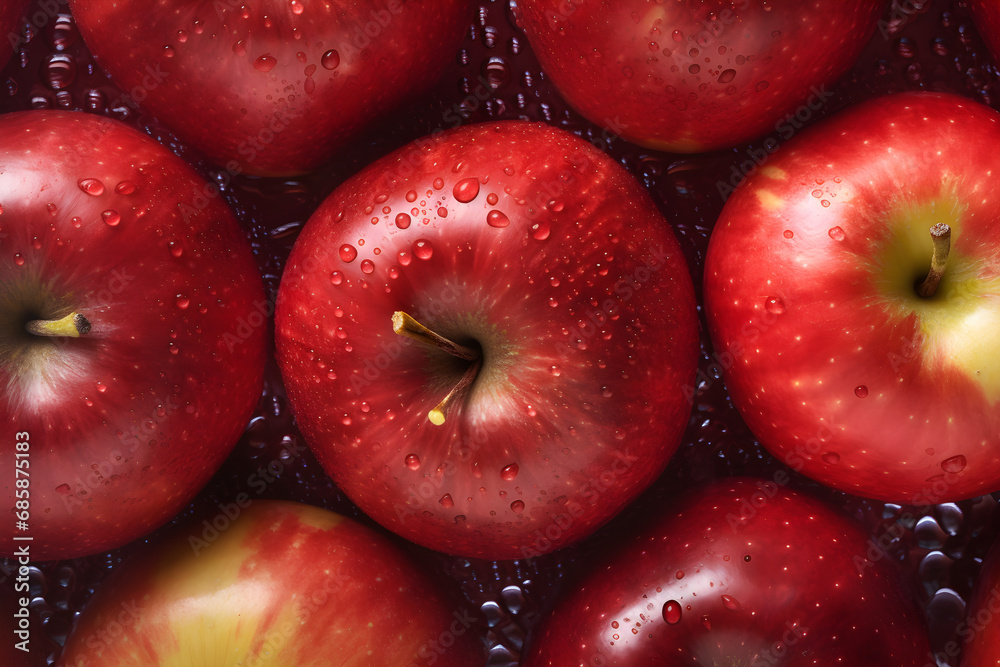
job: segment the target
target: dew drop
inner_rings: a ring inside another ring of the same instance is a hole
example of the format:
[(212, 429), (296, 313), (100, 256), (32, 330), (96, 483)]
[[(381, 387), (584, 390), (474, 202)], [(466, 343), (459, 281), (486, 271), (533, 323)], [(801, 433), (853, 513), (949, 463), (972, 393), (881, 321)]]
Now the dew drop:
[(343, 244), (339, 249), (339, 255), (342, 261), (349, 263), (356, 259), (357, 255), (357, 249), (350, 244)]
[(497, 228), (504, 228), (510, 225), (510, 219), (503, 212), (496, 210), (491, 210), (487, 215), (487, 224), (492, 227)]
[(246, 51), (245, 44), (243, 40), (239, 40), (232, 45), (232, 50), (237, 57), (242, 57), (246, 55)]
[(675, 573), (675, 577), (678, 581), (679, 580), (683, 579), (685, 575), (683, 571), (684, 570), (679, 570)]
[(397, 258), (401, 266), (408, 266), (411, 262), (412, 259), (410, 253), (404, 250), (400, 250), (397, 254)]
[(169, 58), (173, 58), (176, 54), (175, 49), (170, 45), (165, 45), (163, 48), (163, 53), (164, 57)]
[(681, 605), (675, 600), (669, 600), (663, 605), (662, 612), (663, 617), (666, 622), (671, 625), (674, 625), (680, 622), (682, 613)]
[(433, 254), (433, 247), (430, 241), (425, 239), (419, 239), (413, 243), (412, 248), (413, 253), (418, 259), (427, 260), (431, 258)]
[(791, 230), (784, 230), (783, 234), (784, 238), (789, 239), (793, 238), (795, 233)]
[(453, 189), (453, 194), (456, 200), (461, 203), (470, 203), (477, 197), (480, 191), (480, 184), (478, 178), (467, 178), (457, 182)]
[(946, 473), (955, 474), (962, 472), (967, 467), (967, 458), (963, 455), (957, 455), (948, 458), (941, 462), (941, 467)]
[(836, 241), (843, 241), (846, 237), (846, 235), (842, 228), (838, 226), (836, 226), (829, 229), (828, 233), (831, 238)]
[(520, 500), (514, 500), (510, 505), (511, 510), (516, 514), (521, 514), (525, 507), (525, 503)]
[(366, 274), (371, 274), (374, 270), (374, 263), (370, 260), (366, 259), (361, 262), (360, 267), (362, 272)]
[(417, 191), (411, 190), (406, 193), (405, 197), (406, 201), (412, 203), (417, 199)]
[(754, 89), (756, 92), (760, 92), (764, 90), (768, 87), (769, 83), (766, 81), (760, 81), (755, 85)]
[(432, 185), (435, 190), (439, 190), (443, 189), (444, 185), (444, 180), (439, 177), (434, 179)]
[(410, 225), (412, 220), (410, 216), (404, 212), (400, 212), (395, 218), (395, 223), (398, 229), (407, 229)]
[(494, 193), (487, 194), (487, 203), (492, 206), (495, 206), (499, 200), (498, 196)]
[(190, 299), (182, 296), (177, 296), (175, 302), (178, 308), (183, 309), (187, 309), (190, 305)]
[(707, 630), (711, 630), (711, 624), (708, 615), (703, 615), (701, 618), (701, 623), (703, 627)]
[(720, 74), (718, 78), (718, 82), (724, 84), (731, 82), (736, 76), (736, 71), (732, 69), (727, 69)]
[(519, 471), (519, 467), (517, 463), (512, 463), (512, 464), (505, 466), (501, 471), (500, 475), (503, 480), (508, 482), (512, 481), (516, 478)]
[(121, 220), (121, 216), (117, 211), (113, 210), (106, 210), (101, 213), (102, 220), (109, 226), (114, 227), (120, 224)]
[(866, 385), (858, 385), (854, 390), (855, 395), (859, 398), (867, 398), (869, 391)]
[(340, 54), (335, 50), (327, 50), (321, 57), (321, 65), (328, 70), (333, 70), (337, 68), (341, 61)]
[(78, 181), (78, 185), (83, 192), (93, 196), (99, 196), (103, 194), (105, 190), (103, 183), (100, 180), (92, 178), (85, 178)]
[(821, 205), (825, 208), (830, 206), (831, 204), (832, 203), (828, 200), (824, 199), (825, 200), (821, 200)]
[(721, 598), (724, 605), (727, 609), (735, 611), (739, 610), (741, 607), (740, 603), (734, 598), (731, 596), (723, 594)]
[(136, 185), (129, 181), (122, 181), (116, 185), (115, 192), (120, 195), (128, 195), (134, 193), (136, 190)]
[(765, 302), (765, 309), (769, 314), (779, 315), (785, 313), (785, 304), (779, 297), (768, 297)]
[(822, 460), (826, 463), (831, 465), (835, 465), (839, 463), (840, 459), (840, 455), (835, 452), (827, 452), (822, 455)]
[(270, 72), (277, 64), (277, 59), (273, 56), (269, 54), (265, 54), (255, 59), (253, 65), (255, 69), (265, 73)]
[(419, 457), (415, 454), (410, 454), (405, 457), (404, 462), (407, 468), (414, 471), (419, 469), (421, 464)]
[(530, 227), (529, 231), (533, 239), (540, 241), (546, 240), (550, 236), (551, 230), (549, 223), (545, 221), (538, 221)]
[(445, 494), (440, 498), (439, 502), (445, 509), (449, 509), (453, 507), (454, 503), (452, 498), (450, 494)]
[(340, 285), (343, 280), (343, 274), (339, 271), (333, 271), (330, 275), (330, 280), (332, 284), (336, 285)]

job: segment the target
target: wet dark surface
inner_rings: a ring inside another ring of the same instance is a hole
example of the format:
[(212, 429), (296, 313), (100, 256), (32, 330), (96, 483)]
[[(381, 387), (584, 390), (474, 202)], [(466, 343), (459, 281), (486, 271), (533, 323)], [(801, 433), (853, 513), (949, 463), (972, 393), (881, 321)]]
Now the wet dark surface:
[[(220, 183), (223, 196), (239, 218), (253, 244), (271, 297), (277, 288), (284, 259), (306, 219), (326, 194), (359, 168), (412, 139), (444, 126), (500, 118), (530, 118), (553, 124), (595, 141), (644, 183), (680, 237), (699, 295), (707, 237), (724, 202), (716, 182), (727, 182), (765, 138), (723, 152), (694, 156), (675, 156), (646, 150), (608, 136), (568, 109), (541, 72), (505, 1), (474, 4), (467, 37), (433, 94), (417, 100), (316, 173), (293, 180), (238, 177), (231, 183), (150, 117), (130, 107), (89, 55), (63, 3), (56, 4), (64, 14), (50, 16), (34, 3), (26, 16), (46, 19), (22, 27), (30, 39), (0, 74), (0, 112), (33, 108), (65, 108), (107, 114), (137, 125), (193, 164), (208, 180)], [(475, 613), (489, 649), (488, 666), (515, 665), (526, 637), (550, 602), (595, 553), (689, 488), (722, 476), (742, 474), (770, 477), (784, 467), (757, 445), (729, 401), (707, 337), (703, 341), (699, 392), (683, 443), (661, 479), (618, 518), (582, 544), (534, 560), (492, 563), (449, 557), (405, 545), (428, 568), (455, 580), (457, 604)], [(997, 533), (992, 496), (926, 508), (885, 505), (828, 490), (792, 472), (792, 487), (814, 492), (856, 519), (900, 566), (903, 583), (926, 611), (935, 651), (953, 639), (980, 563)], [(961, 1), (933, 0), (916, 9), (913, 1), (890, 8), (863, 55), (809, 124), (850, 104), (886, 93), (904, 90), (951, 91), (998, 107), (997, 72)], [(221, 471), (179, 518), (211, 512), (243, 490), (253, 497), (295, 499), (360, 517), (359, 512), (332, 484), (306, 448), (293, 422), (275, 363), (271, 362), (258, 411)], [(76, 615), (108, 574), (148, 540), (141, 540), (111, 552), (70, 561), (38, 564), (32, 567), (33, 664), (53, 663)], [(250, 478), (269, 467), (274, 473), (261, 494)], [(3, 596), (12, 595), (11, 563), (3, 562)]]

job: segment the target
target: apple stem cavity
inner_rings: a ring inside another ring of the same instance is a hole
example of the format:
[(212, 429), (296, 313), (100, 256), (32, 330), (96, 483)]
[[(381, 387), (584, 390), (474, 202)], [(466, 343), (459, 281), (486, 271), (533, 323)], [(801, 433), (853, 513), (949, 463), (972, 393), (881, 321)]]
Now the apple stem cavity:
[(403, 311), (395, 311), (392, 317), (393, 330), (396, 334), (404, 335), (424, 344), (440, 349), (458, 358), (472, 362), (461, 378), (442, 400), (433, 409), (428, 412), (428, 418), (431, 423), (437, 426), (444, 424), (447, 410), (453, 399), (462, 394), (470, 387), (477, 377), (482, 361), (481, 355), (477, 351), (454, 342), (427, 328)]
[(77, 338), (90, 332), (91, 325), (88, 319), (81, 314), (73, 312), (60, 319), (54, 320), (31, 320), (25, 324), (25, 330), (33, 335), (45, 337), (66, 337)]
[(934, 296), (945, 271), (951, 247), (951, 227), (944, 223), (939, 223), (930, 228), (930, 233), (933, 245), (930, 269), (926, 277), (917, 288), (918, 295), (924, 298), (929, 298)]

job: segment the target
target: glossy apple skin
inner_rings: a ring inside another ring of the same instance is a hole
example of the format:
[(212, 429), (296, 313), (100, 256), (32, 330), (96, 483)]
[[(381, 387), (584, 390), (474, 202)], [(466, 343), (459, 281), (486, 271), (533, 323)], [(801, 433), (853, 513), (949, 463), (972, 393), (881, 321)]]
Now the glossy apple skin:
[[(615, 514), (658, 476), (678, 444), (691, 409), (681, 389), (693, 376), (697, 345), (695, 305), (689, 272), (672, 231), (637, 182), (609, 158), (576, 136), (542, 125), (515, 121), (468, 126), (420, 140), (378, 161), (336, 190), (310, 219), (292, 251), (279, 292), (276, 319), (277, 356), (297, 419), (325, 470), (370, 517), (408, 539), (440, 551), (495, 560), (539, 555), (583, 537)], [(466, 400), (458, 402), (443, 426), (432, 425), (426, 416), (462, 375), (450, 356), (392, 333), (391, 315), (401, 309), (453, 341), (479, 341), (486, 361)], [(509, 226), (490, 226), (499, 213)]]
[(20, 35), (18, 21), (23, 14), (26, 4), (25, 0), (0, 0), (0, 68), (4, 67), (13, 53), (11, 34), (15, 39)]
[(995, 667), (1000, 661), (1000, 626), (997, 622), (1000, 614), (1000, 550), (995, 544), (983, 563), (967, 606), (968, 614), (964, 622), (959, 624), (956, 633), (963, 649), (960, 667)]
[(923, 667), (930, 651), (921, 614), (899, 588), (899, 576), (885, 557), (870, 561), (868, 534), (820, 502), (767, 481), (736, 478), (713, 483), (652, 520), (650, 525), (594, 563), (593, 568), (559, 601), (530, 644), (524, 667), (588, 667), (594, 665), (625, 667), (680, 667), (684, 665), (730, 665), (800, 667), (819, 665), (884, 665)]
[(212, 541), (205, 542), (204, 524), (195, 524), (126, 564), (106, 581), (80, 616), (59, 663), (63, 667), (199, 665), (293, 665), (307, 667), (383, 665), (389, 667), (434, 664), (443, 667), (466, 667), (483, 663), (484, 653), (469, 613), (456, 610), (437, 581), (388, 540), (371, 529), (326, 510), (294, 502), (262, 500), (243, 509), (231, 504), (240, 515)]
[(995, 61), (1000, 59), (1000, 5), (994, 0), (969, 0), (967, 6), (975, 21), (976, 27), (986, 43)]
[(73, 0), (70, 4), (82, 36), (103, 67), (132, 99), (170, 127), (177, 135), (232, 172), (271, 175), (302, 173), (331, 160), (335, 151), (374, 120), (429, 88), (455, 53), (467, 19), (467, 0), (332, 0), (252, 0), (233, 2), (210, 0)]
[[(925, 504), (968, 498), (1000, 488), (1000, 273), (1000, 201), (990, 195), (1000, 161), (1000, 117), (995, 111), (966, 99), (943, 94), (915, 93), (881, 98), (849, 110), (793, 140), (729, 198), (712, 234), (706, 259), (705, 304), (715, 351), (727, 358), (726, 387), (751, 430), (772, 453), (794, 469), (835, 488), (886, 501)], [(930, 227), (942, 221), (952, 226), (952, 252), (938, 293), (928, 300), (917, 296), (913, 286), (927, 274), (931, 253)]]
[[(86, 555), (122, 545), (159, 527), (187, 504), (221, 464), (244, 429), (260, 396), (267, 335), (262, 309), (267, 309), (261, 280), (245, 237), (226, 206), (214, 198), (198, 210), (206, 184), (185, 164), (153, 140), (115, 121), (79, 113), (37, 111), (5, 114), (0, 121), (0, 282), (5, 288), (0, 305), (0, 423), (5, 446), (0, 449), (0, 485), (5, 508), (15, 508), (17, 485), (15, 443), (28, 441), (30, 519), (28, 532), (32, 560), (48, 560)], [(74, 310), (89, 319), (93, 330), (78, 338), (39, 339), (23, 331), (26, 319), (54, 317)], [(0, 528), (0, 552), (10, 556), (16, 549), (14, 517)], [(98, 182), (88, 195), (79, 183), (86, 178)], [(104, 220), (108, 211), (117, 214), (114, 227)]]
[(724, 148), (780, 129), (784, 117), (847, 72), (874, 31), (884, 0), (848, 0), (834, 4), (807, 0), (715, 0), (584, 2), (577, 0), (518, 0), (517, 18), (544, 70), (570, 105), (585, 117), (634, 143), (659, 150), (688, 153)]

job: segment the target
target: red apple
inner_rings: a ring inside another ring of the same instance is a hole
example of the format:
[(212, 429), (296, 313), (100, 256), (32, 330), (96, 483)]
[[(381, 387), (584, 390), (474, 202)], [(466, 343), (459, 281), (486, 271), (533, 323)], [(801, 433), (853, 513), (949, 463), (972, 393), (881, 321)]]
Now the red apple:
[(331, 159), (333, 152), (374, 119), (430, 87), (456, 51), (467, 17), (467, 0), (154, 0), (73, 0), (69, 3), (87, 45), (127, 95), (173, 129), (179, 136), (234, 174), (244, 172), (266, 176), (308, 171)]
[[(276, 316), (277, 355), (296, 417), (325, 470), (370, 517), (408, 539), (444, 552), (494, 559), (534, 556), (580, 539), (615, 514), (657, 477), (677, 445), (691, 410), (681, 387), (693, 377), (697, 347), (697, 324), (691, 279), (673, 233), (640, 185), (610, 158), (575, 136), (547, 126), (514, 121), (463, 127), (418, 141), (378, 161), (337, 189), (311, 217), (291, 253), (280, 288)], [(451, 341), (433, 344), (432, 334)]]
[(968, 617), (956, 627), (956, 640), (946, 645), (944, 651), (945, 657), (954, 658), (961, 654), (961, 667), (996, 667), (1000, 662), (1000, 610), (1000, 549), (995, 544), (984, 562), (977, 578), (968, 606)]
[(987, 45), (995, 61), (1000, 59), (1000, 4), (993, 0), (968, 0), (967, 6), (975, 21), (976, 26)]
[(618, 2), (584, 2), (580, 0), (517, 0), (517, 17), (544, 70), (570, 105), (589, 120), (643, 146), (660, 150), (688, 153), (724, 148), (783, 128), (802, 103), (823, 104), (829, 86), (850, 68), (874, 31), (885, 0), (848, 0), (831, 4), (809, 0), (625, 0)]
[(0, 554), (17, 555), (30, 548), (31, 561), (75, 557), (119, 546), (153, 530), (178, 512), (214, 473), (243, 431), (260, 395), (265, 353), (267, 307), (260, 278), (244, 234), (224, 204), (201, 197), (206, 185), (188, 166), (156, 142), (119, 122), (80, 113), (39, 111), (0, 115), (0, 349), (0, 421), (4, 446), (0, 448), (0, 482), (6, 518), (0, 525)]
[[(789, 142), (729, 199), (713, 231), (706, 260), (705, 304), (714, 346), (726, 369), (726, 386), (750, 429), (773, 454), (798, 471), (835, 488), (886, 501), (929, 504), (971, 497), (1000, 488), (1000, 215), (1000, 199), (993, 196), (995, 172), (1000, 174), (1000, 114), (969, 100), (946, 94), (912, 93), (881, 98), (851, 109)], [(942, 262), (940, 283), (922, 297), (935, 253)], [(933, 243), (931, 229), (942, 235)]]
[(442, 667), (470, 667), (484, 662), (484, 653), (473, 626), (477, 619), (467, 611), (456, 610), (435, 580), (390, 541), (370, 529), (327, 510), (287, 501), (258, 501), (248, 506), (228, 505), (236, 519), (208, 540), (202, 524), (179, 531), (168, 541), (123, 565), (105, 582), (78, 619), (59, 664), (65, 667), (155, 667), (169, 665), (295, 665), (299, 667), (353, 666), (408, 667), (433, 664)]
[(4, 67), (12, 55), (22, 43), (18, 22), (26, 6), (26, 0), (0, 0), (0, 68)]
[(921, 614), (899, 588), (898, 574), (884, 557), (873, 559), (868, 534), (818, 501), (780, 487), (789, 476), (777, 482), (736, 479), (720, 481), (684, 499), (679, 506), (657, 517), (648, 527), (599, 560), (544, 619), (523, 663), (525, 667), (590, 667), (596, 665), (678, 667), (690, 665), (726, 665), (803, 667), (819, 665), (882, 665), (924, 667), (930, 651)]

